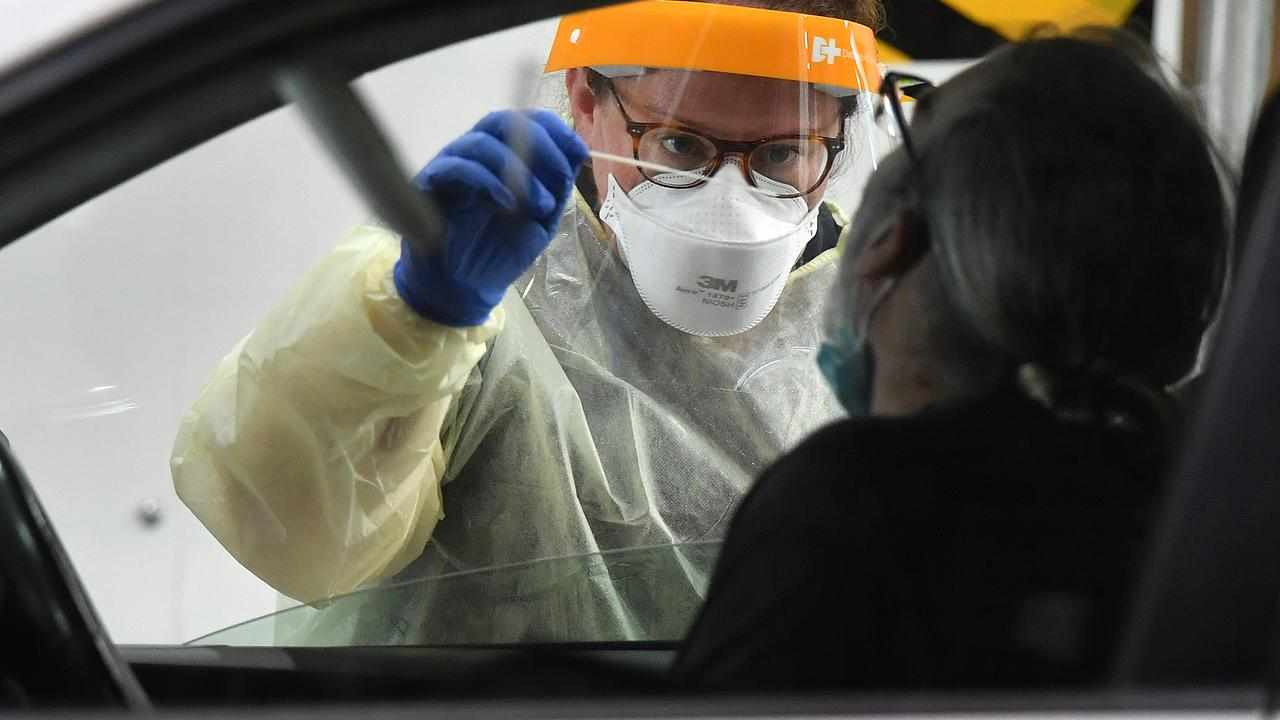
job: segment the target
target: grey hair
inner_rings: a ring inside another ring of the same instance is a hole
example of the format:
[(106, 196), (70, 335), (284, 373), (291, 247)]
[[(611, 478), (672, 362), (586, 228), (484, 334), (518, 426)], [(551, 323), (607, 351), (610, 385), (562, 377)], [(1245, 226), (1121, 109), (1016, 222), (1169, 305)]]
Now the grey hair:
[[(875, 232), (863, 209), (885, 218), (913, 211), (921, 216), (930, 247), (920, 266), (925, 308), (919, 316), (931, 361), (952, 391), (974, 395), (1007, 378), (1054, 378), (1032, 393), (1057, 402), (1069, 387), (1134, 386), (1164, 389), (1192, 371), (1202, 335), (1212, 319), (1225, 281), (1228, 240), (1227, 203), (1209, 140), (1192, 114), (1159, 81), (1159, 72), (1136, 61), (1131, 47), (1117, 48), (1095, 29), (1085, 37), (1037, 39), (996, 50), (951, 97), (946, 86), (921, 102), (913, 132), (920, 165), (911, 167), (899, 151), (885, 164), (871, 184), (851, 233)], [(1030, 363), (1036, 372), (1017, 372)]]

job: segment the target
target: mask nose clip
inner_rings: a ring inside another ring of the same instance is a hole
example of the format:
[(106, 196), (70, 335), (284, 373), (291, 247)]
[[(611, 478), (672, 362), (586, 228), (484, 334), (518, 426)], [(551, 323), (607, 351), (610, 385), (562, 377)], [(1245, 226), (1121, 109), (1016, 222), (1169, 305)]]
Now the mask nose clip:
[(720, 165), (708, 178), (714, 178), (729, 165), (733, 164), (737, 166), (738, 174), (748, 186), (755, 187), (749, 175), (745, 153), (734, 151), (725, 153)]
[[(742, 184), (753, 191), (760, 191), (759, 185), (755, 184), (750, 176), (750, 172), (747, 166), (745, 154), (740, 152), (730, 152), (725, 154), (720, 164), (713, 172), (706, 176), (706, 181), (702, 184), (732, 182), (732, 178), (736, 176), (741, 179)], [(726, 170), (729, 164), (736, 165), (737, 171), (721, 177), (721, 172)], [(697, 189), (701, 185), (685, 189)]]

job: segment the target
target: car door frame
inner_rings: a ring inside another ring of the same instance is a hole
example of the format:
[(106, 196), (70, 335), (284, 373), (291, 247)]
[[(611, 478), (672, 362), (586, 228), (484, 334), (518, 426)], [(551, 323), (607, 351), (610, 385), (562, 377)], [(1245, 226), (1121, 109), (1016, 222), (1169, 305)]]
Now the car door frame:
[[(338, 1), (169, 0), (140, 6), (86, 35), (68, 41), (0, 74), (0, 199), (0, 248), (70, 209), (177, 154), (285, 104), (278, 86), (282, 67), (320, 66), (348, 81), (386, 64), (455, 42), (570, 11), (608, 3), (601, 0), (473, 0), (463, 3), (392, 0)], [(721, 714), (730, 710), (752, 715), (801, 710), (818, 714), (843, 713), (1040, 711), (1150, 711), (1188, 709), (1222, 712), (1252, 711), (1262, 706), (1261, 687), (1199, 688), (1187, 693), (1108, 691), (1070, 695), (841, 698), (774, 698), (767, 701), (730, 699), (689, 701), (679, 708), (689, 714)], [(277, 650), (212, 653), (189, 648), (124, 649), (135, 668), (148, 666), (242, 669), (279, 662), (283, 652), (291, 669), (299, 669), (299, 656)], [(672, 706), (655, 705), (654, 714), (670, 714)], [(598, 707), (583, 698), (579, 707)]]

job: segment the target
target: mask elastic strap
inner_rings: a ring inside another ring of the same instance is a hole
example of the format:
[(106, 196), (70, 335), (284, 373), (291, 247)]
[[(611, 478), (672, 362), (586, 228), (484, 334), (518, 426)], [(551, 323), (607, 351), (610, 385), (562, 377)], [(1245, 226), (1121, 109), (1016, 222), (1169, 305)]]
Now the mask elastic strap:
[(882, 305), (896, 284), (896, 277), (889, 277), (874, 292), (867, 312), (859, 323), (857, 335), (857, 345), (855, 349), (860, 350), (867, 344), (870, 331), (870, 327), (874, 314)]

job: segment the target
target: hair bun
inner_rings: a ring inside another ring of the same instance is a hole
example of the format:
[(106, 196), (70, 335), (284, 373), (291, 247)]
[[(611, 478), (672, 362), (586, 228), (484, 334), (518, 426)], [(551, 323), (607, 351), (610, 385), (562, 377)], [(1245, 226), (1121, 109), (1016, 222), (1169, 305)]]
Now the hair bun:
[(1123, 432), (1142, 432), (1155, 423), (1162, 432), (1171, 415), (1170, 398), (1140, 379), (1122, 376), (1110, 371), (1105, 363), (1096, 363), (1088, 367), (1069, 370), (1052, 369), (1040, 363), (1027, 362), (1017, 368), (1017, 385), (1026, 396), (1064, 421), (1085, 424), (1092, 424)]

